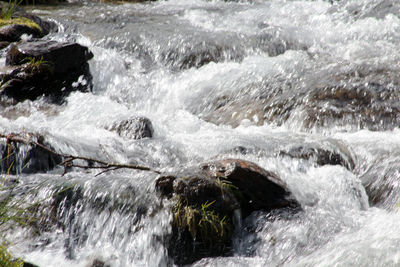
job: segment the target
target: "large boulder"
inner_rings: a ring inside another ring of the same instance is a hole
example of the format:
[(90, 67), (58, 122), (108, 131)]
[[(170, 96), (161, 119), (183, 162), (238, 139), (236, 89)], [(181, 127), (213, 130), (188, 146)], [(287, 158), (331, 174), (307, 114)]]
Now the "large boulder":
[(27, 99), (33, 100), (41, 96), (49, 96), (51, 100), (56, 102), (60, 101), (72, 91), (78, 90), (83, 92), (90, 91), (92, 87), (92, 76), (90, 72), (88, 62), (93, 56), (88, 48), (76, 43), (66, 42), (60, 42), (45, 40), (35, 40), (33, 41), (24, 41), (12, 46), (8, 52), (6, 58), (6, 66), (13, 66), (7, 71), (0, 74), (2, 81), (0, 85), (0, 96), (7, 96), (19, 101)]
[(232, 236), (235, 225), (235, 220), (240, 220), (240, 212), (244, 218), (254, 211), (259, 210), (271, 211), (282, 208), (291, 208), (296, 210), (300, 207), (298, 203), (292, 196), (284, 182), (275, 174), (265, 170), (253, 163), (237, 159), (227, 159), (210, 162), (183, 171), (179, 174), (160, 177), (156, 182), (156, 187), (163, 197), (174, 198), (175, 204), (173, 211), (174, 217), (172, 225), (172, 233), (167, 244), (169, 253), (176, 264), (188, 264), (204, 257), (228, 255), (232, 253)]

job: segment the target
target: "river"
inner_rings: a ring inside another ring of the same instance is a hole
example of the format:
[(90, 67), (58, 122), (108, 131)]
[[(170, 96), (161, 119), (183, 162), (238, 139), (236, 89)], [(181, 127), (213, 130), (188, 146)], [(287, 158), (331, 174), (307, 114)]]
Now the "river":
[[(171, 0), (143, 3), (91, 3), (29, 8), (34, 14), (51, 19), (58, 24), (59, 31), (46, 37), (50, 39), (75, 41), (90, 48), (95, 57), (89, 62), (94, 84), (93, 93), (73, 92), (62, 106), (50, 104), (43, 100), (26, 101), (0, 111), (0, 128), (5, 132), (35, 132), (43, 134), (57, 151), (123, 163), (135, 163), (167, 172), (214, 158), (239, 158), (254, 162), (266, 169), (274, 172), (286, 182), (303, 209), (298, 215), (270, 220), (270, 214), (261, 211), (253, 213), (237, 226), (232, 256), (203, 259), (192, 266), (398, 266), (400, 262), (400, 215), (397, 206), (400, 200), (400, 132), (399, 128), (400, 94), (400, 3), (396, 0), (289, 1), (278, 0), (224, 1)], [(63, 176), (60, 168), (44, 174), (19, 175), (21, 198), (28, 203), (49, 201), (57, 190), (64, 188), (71, 195), (56, 212), (60, 221), (34, 233), (23, 227), (10, 230), (8, 237), (12, 244), (11, 250), (14, 254), (40, 266), (89, 266), (96, 258), (111, 266), (168, 266), (173, 264), (161, 237), (169, 233), (172, 216), (167, 203), (161, 203), (153, 187), (157, 174), (122, 169), (97, 175), (98, 171), (74, 169)], [(151, 120), (155, 132), (152, 138), (131, 140), (107, 129), (115, 122), (136, 116), (145, 116)], [(282, 153), (299, 149), (332, 151), (344, 159), (345, 164), (318, 164), (315, 158), (292, 157)], [(51, 221), (51, 210), (44, 210), (42, 223)]]

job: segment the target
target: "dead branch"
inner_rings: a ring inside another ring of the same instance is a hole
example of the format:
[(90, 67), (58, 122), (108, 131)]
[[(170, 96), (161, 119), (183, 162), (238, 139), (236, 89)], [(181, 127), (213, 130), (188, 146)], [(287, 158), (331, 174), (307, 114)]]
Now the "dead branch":
[[(161, 172), (154, 170), (149, 167), (132, 164), (127, 164), (113, 163), (104, 161), (97, 159), (82, 156), (78, 156), (62, 153), (57, 152), (45, 145), (33, 134), (27, 134), (23, 135), (18, 133), (12, 133), (7, 135), (0, 133), (0, 138), (6, 139), (7, 146), (8, 145), (20, 143), (33, 146), (37, 146), (54, 155), (62, 157), (64, 160), (59, 165), (64, 166), (64, 171), (63, 175), (67, 172), (67, 168), (72, 167), (80, 168), (85, 169), (102, 169), (102, 171), (96, 175), (96, 176), (109, 171), (120, 169), (132, 169), (144, 171), (148, 171), (160, 174)], [(83, 165), (74, 163), (75, 160), (82, 160), (88, 162), (88, 165)], [(93, 165), (93, 163), (97, 163), (99, 165)]]

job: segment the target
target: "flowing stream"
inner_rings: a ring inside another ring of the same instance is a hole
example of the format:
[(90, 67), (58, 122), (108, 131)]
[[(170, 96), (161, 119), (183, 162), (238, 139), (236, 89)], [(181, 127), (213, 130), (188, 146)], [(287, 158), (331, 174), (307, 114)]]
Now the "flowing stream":
[[(70, 40), (88, 46), (94, 55), (89, 65), (95, 81), (92, 93), (73, 92), (61, 106), (48, 103), (44, 100), (26, 101), (0, 111), (0, 128), (4, 132), (35, 132), (43, 134), (57, 151), (122, 163), (135, 163), (168, 172), (215, 158), (239, 158), (253, 162), (281, 177), (302, 205), (303, 211), (294, 216), (271, 219), (271, 214), (262, 211), (253, 213), (237, 226), (232, 257), (204, 258), (192, 266), (398, 266), (400, 262), (400, 215), (397, 206), (400, 200), (400, 92), (400, 4), (398, 0), (287, 1), (280, 0), (226, 1), (171, 0), (145, 3), (118, 4), (92, 3), (31, 8), (34, 14), (54, 20), (60, 29), (45, 38), (57, 40)], [(44, 174), (18, 175), (19, 183), (15, 190), (26, 203), (45, 202), (58, 197), (60, 209), (44, 210), (36, 231), (22, 226), (11, 229), (8, 235), (12, 253), (40, 266), (88, 266), (97, 259), (111, 266), (173, 266), (162, 238), (171, 231), (170, 202), (160, 200), (154, 189), (155, 173), (120, 169), (98, 175), (98, 170), (73, 169), (62, 177), (62, 167)], [(108, 129), (114, 122), (143, 115), (151, 120), (154, 130), (154, 137), (135, 140), (125, 138)], [(315, 158), (288, 156), (284, 153), (299, 148), (328, 151), (341, 156), (343, 164), (319, 164)]]

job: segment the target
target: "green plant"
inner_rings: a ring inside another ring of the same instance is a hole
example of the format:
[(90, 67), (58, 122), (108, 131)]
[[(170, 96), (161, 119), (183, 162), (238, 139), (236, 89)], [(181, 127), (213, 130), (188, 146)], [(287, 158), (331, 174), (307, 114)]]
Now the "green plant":
[[(15, 188), (15, 185), (11, 186), (5, 186), (5, 181), (10, 172), (14, 162), (11, 162), (8, 168), (6, 176), (4, 177), (0, 186), (0, 238), (4, 241), (4, 234), (7, 230), (15, 225), (26, 225), (30, 223), (32, 219), (27, 213), (27, 209), (23, 207), (25, 204), (20, 201), (15, 201), (13, 192)], [(0, 245), (0, 266), (11, 267), (23, 267), (23, 260), (16, 258), (18, 259), (13, 258), (11, 254), (7, 251), (7, 247), (5, 243)], [(10, 156), (9, 154), (7, 157), (0, 160), (0, 162), (8, 159)]]
[(226, 219), (226, 215), (221, 219), (219, 215), (214, 212), (214, 211), (209, 209), (210, 206), (216, 202), (213, 201), (209, 203), (207, 202), (202, 204), (201, 211), (201, 218), (198, 224), (203, 241), (205, 241), (211, 245), (215, 242), (215, 237), (220, 238), (224, 238), (230, 231)]
[(233, 183), (227, 180), (223, 178), (226, 178), (222, 176), (218, 176), (216, 179), (216, 184), (221, 188), (221, 192), (223, 196), (225, 194), (223, 193), (227, 191), (230, 192), (234, 192), (235, 190), (239, 190), (237, 189), (239, 188), (232, 184)]
[(15, 186), (10, 188), (3, 185), (2, 184), (0, 188), (0, 236), (10, 227), (17, 225), (25, 226), (32, 222), (33, 218), (29, 215), (28, 208), (24, 206), (26, 203), (22, 200), (15, 200), (13, 193)]
[(212, 247), (218, 243), (222, 243), (231, 238), (232, 231), (232, 227), (225, 215), (221, 220), (220, 215), (210, 208), (215, 202), (215, 201), (203, 203), (200, 207), (185, 205), (183, 200), (179, 198), (174, 210), (174, 223), (179, 227), (183, 229), (187, 229), (191, 235), (193, 239), (201, 238), (201, 240), (205, 246)]
[(25, 69), (28, 72), (32, 73), (39, 72), (43, 71), (43, 72), (52, 74), (54, 73), (54, 69), (50, 62), (44, 60), (43, 57), (39, 58), (31, 57), (26, 57), (23, 61), (23, 63), (27, 63), (27, 65)]
[(0, 245), (0, 266), (9, 267), (22, 267), (23, 265), (23, 261), (20, 259), (14, 259), (11, 254), (7, 251), (7, 247), (3, 244), (4, 245)]
[(24, 0), (9, 0), (8, 6), (6, 8), (2, 9), (1, 18), (5, 20), (9, 20), (15, 12), (17, 8), (22, 2)]

